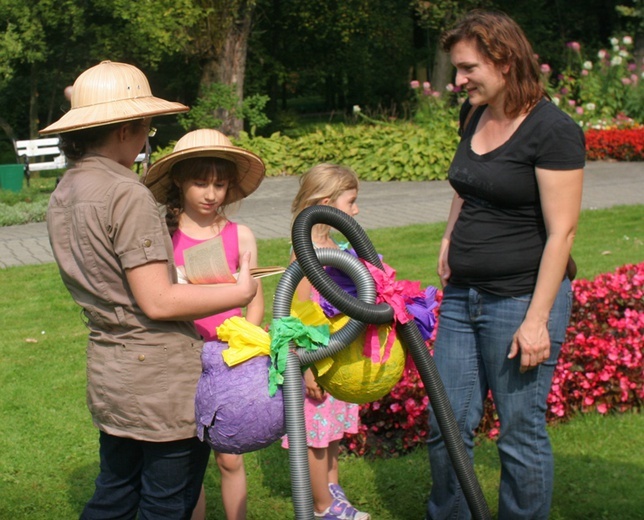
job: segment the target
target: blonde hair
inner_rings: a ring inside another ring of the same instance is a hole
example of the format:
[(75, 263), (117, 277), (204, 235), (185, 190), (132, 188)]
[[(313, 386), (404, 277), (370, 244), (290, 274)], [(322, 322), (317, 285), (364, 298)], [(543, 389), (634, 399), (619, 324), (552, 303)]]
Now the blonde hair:
[[(319, 205), (323, 200), (328, 199), (328, 204), (333, 205), (342, 194), (349, 190), (358, 190), (359, 182), (357, 175), (351, 168), (344, 166), (328, 163), (322, 163), (313, 167), (300, 177), (300, 188), (291, 205), (292, 224), (301, 211), (312, 206)], [(314, 226), (318, 233), (328, 233), (330, 226), (323, 224), (318, 224)]]
[(291, 207), (292, 219), (294, 220), (301, 211), (308, 207), (320, 204), (325, 199), (329, 199), (329, 203), (332, 204), (345, 192), (353, 189), (358, 190), (359, 181), (356, 173), (350, 167), (327, 163), (322, 163), (313, 167), (300, 177), (300, 188), (292, 203)]

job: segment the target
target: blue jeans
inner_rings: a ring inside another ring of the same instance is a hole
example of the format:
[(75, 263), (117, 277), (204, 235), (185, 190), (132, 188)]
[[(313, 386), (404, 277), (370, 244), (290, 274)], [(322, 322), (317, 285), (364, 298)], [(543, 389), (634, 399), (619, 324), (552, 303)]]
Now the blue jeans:
[(113, 436), (100, 431), (100, 472), (96, 480), (95, 493), (85, 507), (81, 516), (82, 520), (133, 519), (138, 515), (139, 520), (189, 519), (198, 500), (211, 448), (196, 437), (170, 442), (149, 442)]
[[(548, 519), (552, 495), (554, 467), (552, 450), (546, 428), (547, 400), (554, 370), (564, 339), (571, 311), (572, 295), (570, 282), (567, 278), (562, 283), (549, 317), (548, 326), (551, 343), (550, 359), (533, 369), (520, 374), (520, 354), (511, 360), (507, 358), (514, 333), (523, 321), (532, 296), (501, 297), (471, 289), (458, 288), (448, 285), (444, 291), (435, 346), (434, 359), (447, 393), (469, 455), (473, 459), (474, 431), (481, 421), (487, 392), (491, 390), (500, 421), (500, 433), (497, 443), (501, 464), (501, 479), (499, 491), (499, 520)], [(433, 484), (428, 505), (428, 520), (471, 519), (468, 506), (457, 479), (430, 405), (430, 434), (428, 445)]]

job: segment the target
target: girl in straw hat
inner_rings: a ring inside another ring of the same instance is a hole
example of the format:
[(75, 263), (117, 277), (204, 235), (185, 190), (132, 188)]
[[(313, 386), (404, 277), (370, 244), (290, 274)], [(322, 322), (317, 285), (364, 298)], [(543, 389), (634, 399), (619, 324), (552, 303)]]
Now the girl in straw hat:
[[(226, 208), (253, 192), (264, 178), (264, 165), (260, 158), (248, 151), (235, 147), (225, 135), (215, 130), (201, 129), (186, 134), (177, 142), (173, 152), (155, 163), (150, 169), (143, 182), (150, 187), (159, 202), (165, 203), (167, 208), (166, 219), (174, 248), (174, 258), (177, 266), (184, 266), (184, 250), (217, 237), (221, 238), (230, 271), (237, 272), (244, 251), (251, 251), (251, 267), (257, 267), (257, 245), (252, 231), (246, 226), (229, 221), (225, 213)], [(246, 518), (246, 478), (242, 455), (216, 452), (215, 457), (221, 473), (221, 490), (227, 520), (242, 520)], [(225, 343), (217, 342), (217, 327), (230, 317), (243, 315), (239, 306), (228, 311), (196, 320), (195, 325), (205, 341), (204, 354), (225, 348)], [(264, 302), (260, 284), (255, 296), (246, 308), (245, 319), (260, 327), (264, 316)], [(205, 497), (203, 493), (193, 518), (203, 518), (205, 514)]]
[(152, 132), (151, 117), (188, 111), (186, 106), (153, 97), (145, 74), (131, 65), (106, 61), (85, 71), (74, 81), (70, 111), (40, 133), (62, 133), (62, 148), (72, 164), (52, 194), (46, 218), (52, 249), (63, 280), (75, 301), (82, 306), (89, 335), (87, 350), (87, 400), (93, 420), (100, 431), (100, 469), (94, 494), (85, 507), (81, 518), (190, 518), (198, 498), (209, 456), (209, 448), (196, 437), (194, 394), (201, 370), (200, 354), (202, 343), (192, 320), (251, 303), (258, 289), (249, 272), (250, 253), (242, 255), (237, 283), (215, 287), (178, 284), (169, 234), (154, 197), (130, 169)]

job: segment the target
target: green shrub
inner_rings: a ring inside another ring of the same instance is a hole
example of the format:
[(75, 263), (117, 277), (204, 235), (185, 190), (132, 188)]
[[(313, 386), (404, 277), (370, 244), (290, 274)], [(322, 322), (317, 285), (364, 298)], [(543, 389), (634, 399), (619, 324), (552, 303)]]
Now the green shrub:
[(351, 126), (341, 125), (327, 125), (315, 131), (297, 138), (292, 138), (276, 133), (267, 138), (261, 137), (252, 138), (247, 134), (242, 134), (235, 143), (254, 152), (264, 160), (267, 166), (267, 175), (271, 176), (300, 174), (316, 164), (323, 162), (340, 163), (355, 169), (362, 180), (377, 181), (401, 180), (408, 181), (445, 179), (449, 165), (458, 142), (455, 119), (445, 118), (436, 122), (432, 129), (410, 123), (380, 123)]
[(18, 225), (33, 222), (41, 222), (45, 220), (48, 201), (46, 198), (31, 202), (22, 201), (11, 205), (0, 202), (0, 226), (5, 226)]
[(185, 130), (193, 130), (201, 128), (219, 128), (223, 122), (219, 115), (222, 110), (229, 112), (232, 117), (239, 117), (246, 120), (251, 128), (255, 129), (268, 125), (270, 121), (264, 112), (269, 97), (257, 94), (245, 97), (241, 103), (233, 87), (229, 85), (219, 83), (215, 83), (208, 86), (196, 102), (189, 113), (178, 115), (178, 121)]

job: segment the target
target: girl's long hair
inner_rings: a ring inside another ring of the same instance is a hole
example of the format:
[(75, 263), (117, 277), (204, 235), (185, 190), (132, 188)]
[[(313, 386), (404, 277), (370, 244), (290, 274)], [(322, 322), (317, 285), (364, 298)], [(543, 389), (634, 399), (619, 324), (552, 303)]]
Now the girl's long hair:
[(178, 228), (180, 215), (183, 211), (183, 198), (180, 186), (188, 180), (200, 180), (209, 182), (215, 179), (219, 181), (228, 181), (228, 187), (225, 199), (218, 209), (218, 214), (225, 219), (225, 208), (235, 199), (239, 189), (238, 184), (238, 172), (235, 163), (226, 159), (211, 157), (197, 157), (183, 160), (172, 166), (169, 174), (172, 181), (168, 191), (166, 206), (166, 220), (169, 232), (172, 236)]
[(506, 92), (504, 109), (507, 116), (512, 118), (530, 110), (544, 97), (549, 97), (543, 85), (539, 65), (531, 45), (520, 26), (505, 13), (495, 11), (473, 10), (460, 19), (453, 28), (445, 32), (440, 39), (443, 51), (450, 52), (454, 45), (461, 41), (469, 41), (474, 42), (479, 53), (498, 68), (508, 67), (508, 71), (505, 77)]
[[(291, 206), (292, 223), (301, 211), (308, 207), (320, 204), (324, 199), (328, 199), (331, 205), (347, 190), (358, 189), (359, 183), (357, 175), (350, 167), (328, 163), (322, 163), (313, 167), (301, 176), (299, 190), (294, 199)], [(317, 229), (321, 232), (328, 230), (329, 226), (318, 224)]]

